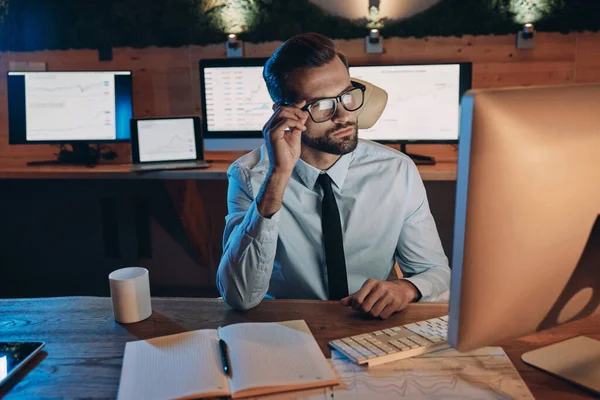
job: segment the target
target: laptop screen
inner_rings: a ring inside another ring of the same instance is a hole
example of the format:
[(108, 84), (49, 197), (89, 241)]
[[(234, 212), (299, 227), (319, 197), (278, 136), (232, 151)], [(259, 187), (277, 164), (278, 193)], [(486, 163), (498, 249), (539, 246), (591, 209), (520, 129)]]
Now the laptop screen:
[(140, 162), (152, 162), (186, 160), (197, 160), (197, 151), (193, 118), (175, 118), (173, 119), (160, 119), (138, 120), (137, 122), (139, 157)]

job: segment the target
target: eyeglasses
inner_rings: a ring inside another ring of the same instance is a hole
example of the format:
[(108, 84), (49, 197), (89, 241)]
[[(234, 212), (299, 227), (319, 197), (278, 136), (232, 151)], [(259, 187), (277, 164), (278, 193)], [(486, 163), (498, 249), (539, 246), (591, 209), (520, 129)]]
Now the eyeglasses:
[(352, 81), (353, 87), (345, 91), (338, 96), (329, 98), (324, 98), (316, 100), (302, 107), (302, 110), (308, 112), (312, 120), (316, 123), (322, 123), (327, 121), (334, 117), (337, 112), (338, 103), (341, 103), (342, 105), (347, 111), (352, 112), (356, 111), (362, 107), (364, 102), (364, 93), (366, 89), (366, 86), (360, 83)]

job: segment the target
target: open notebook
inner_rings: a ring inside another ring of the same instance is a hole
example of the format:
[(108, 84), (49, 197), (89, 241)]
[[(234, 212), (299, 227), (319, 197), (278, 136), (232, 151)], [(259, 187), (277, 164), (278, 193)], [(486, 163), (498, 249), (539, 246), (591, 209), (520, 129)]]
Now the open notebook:
[[(126, 345), (118, 395), (118, 399), (179, 399), (205, 397), (230, 396), (234, 398), (254, 396), (278, 392), (335, 385), (339, 383), (338, 379), (320, 349), (304, 320), (275, 323), (243, 323), (230, 325), (216, 330), (199, 330), (128, 343)], [(224, 373), (219, 346), (219, 337), (228, 344), (231, 364), (231, 378)]]

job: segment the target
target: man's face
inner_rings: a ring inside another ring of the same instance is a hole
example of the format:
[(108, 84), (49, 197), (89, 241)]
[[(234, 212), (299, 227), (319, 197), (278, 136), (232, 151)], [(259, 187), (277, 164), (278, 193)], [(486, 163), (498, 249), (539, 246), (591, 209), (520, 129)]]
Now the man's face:
[[(316, 123), (309, 117), (306, 122), (306, 130), (302, 134), (302, 141), (304, 145), (316, 150), (331, 154), (342, 155), (352, 152), (358, 145), (358, 113), (348, 111), (338, 102), (336, 114), (330, 120), (320, 123)], [(299, 100), (306, 100), (307, 104), (317, 99), (337, 96), (352, 87), (347, 69), (339, 58), (335, 57), (331, 62), (321, 67), (295, 70), (292, 74), (290, 83), (299, 95)]]

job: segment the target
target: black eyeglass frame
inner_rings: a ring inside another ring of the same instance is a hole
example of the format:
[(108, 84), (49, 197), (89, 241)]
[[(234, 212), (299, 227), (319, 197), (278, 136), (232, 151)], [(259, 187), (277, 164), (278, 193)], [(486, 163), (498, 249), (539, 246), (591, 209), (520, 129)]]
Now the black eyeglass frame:
[[(317, 99), (305, 105), (301, 110), (309, 113), (309, 115), (313, 122), (318, 123), (322, 123), (326, 122), (330, 120), (336, 115), (338, 106), (341, 103), (346, 110), (350, 112), (354, 112), (360, 109), (364, 104), (366, 87), (364, 84), (354, 81), (350, 81), (353, 87), (346, 90), (337, 96), (333, 97), (329, 97)], [(311, 107), (315, 104), (324, 100), (334, 100), (334, 109), (330, 117), (324, 120), (320, 121), (315, 120), (313, 116), (311, 111)], [(342, 96), (343, 96), (356, 89), (360, 89), (362, 92), (362, 100), (360, 105), (356, 109), (350, 110), (346, 106), (342, 101)]]

